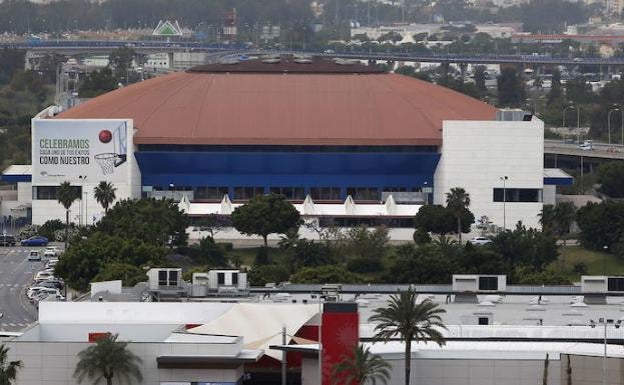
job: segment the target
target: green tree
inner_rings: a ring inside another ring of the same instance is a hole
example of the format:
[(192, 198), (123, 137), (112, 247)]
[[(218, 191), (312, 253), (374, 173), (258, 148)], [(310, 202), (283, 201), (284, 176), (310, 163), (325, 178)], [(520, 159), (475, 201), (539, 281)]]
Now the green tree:
[(48, 220), (42, 225), (37, 228), (37, 234), (38, 234), (47, 238), (54, 241), (56, 232), (65, 228), (65, 224), (59, 219), (55, 219), (53, 220)]
[(116, 197), (116, 189), (111, 182), (101, 181), (94, 189), (94, 196), (96, 200), (103, 208), (106, 213), (110, 205), (115, 201)]
[(624, 203), (612, 201), (604, 201), (599, 204), (594, 203), (590, 203), (578, 210), (576, 217), (577, 223), (580, 229), (579, 240), (584, 247), (595, 250), (602, 251), (605, 245), (610, 251), (613, 245), (619, 241), (624, 234)]
[(547, 95), (547, 104), (549, 105), (558, 100), (562, 98), (561, 74), (559, 70), (555, 69), (552, 74), (551, 88)]
[(74, 376), (80, 384), (87, 378), (92, 380), (94, 385), (98, 385), (102, 379), (109, 385), (113, 385), (113, 378), (119, 378), (119, 383), (125, 383), (130, 384), (135, 380), (140, 383), (143, 379), (140, 367), (142, 363), (142, 359), (134, 354), (127, 348), (128, 342), (118, 341), (118, 334), (109, 334), (97, 340), (95, 345), (90, 346), (78, 353), (78, 362), (74, 372)]
[(441, 330), (446, 328), (441, 317), (446, 311), (428, 299), (418, 304), (416, 303), (417, 293), (410, 289), (405, 291), (401, 291), (391, 296), (387, 306), (373, 310), (373, 315), (369, 318), (369, 322), (376, 323), (374, 339), (386, 342), (393, 338), (399, 336), (405, 344), (405, 385), (410, 384), (412, 342), (431, 341), (441, 346), (445, 345), (445, 340)]
[[(450, 190), (450, 192), (446, 193), (446, 201), (447, 207), (453, 214), (456, 219), (457, 223), (457, 232), (460, 245), (462, 241), (461, 235), (463, 230), (462, 223), (462, 219), (464, 218), (464, 214), (468, 209), (470, 205), (470, 196), (463, 188), (459, 187), (455, 187)], [(474, 215), (473, 217), (470, 223), (474, 222)]]
[(17, 374), (19, 369), (23, 367), (22, 361), (15, 361), (7, 362), (9, 348), (3, 344), (0, 347), (0, 385), (11, 385), (16, 383)]
[(503, 231), (492, 238), (491, 248), (503, 256), (510, 268), (521, 266), (531, 267), (538, 272), (544, 270), (546, 266), (557, 259), (558, 255), (558, 248), (556, 244), (556, 239), (552, 233), (542, 232), (532, 228), (527, 229), (520, 221), (513, 231), (509, 230)]
[(187, 215), (180, 211), (176, 203), (170, 199), (146, 199), (134, 200), (130, 199), (118, 201), (94, 227), (97, 231), (127, 239), (136, 239), (159, 246), (171, 245), (176, 246), (181, 246), (185, 244), (188, 236), (186, 230), (190, 223)]
[(360, 283), (364, 280), (357, 275), (347, 270), (340, 266), (332, 265), (328, 265), (324, 266), (303, 268), (296, 272), (291, 278), (291, 282), (295, 283), (308, 284), (345, 283)]
[(423, 284), (440, 284), (449, 282), (454, 271), (454, 264), (452, 259), (449, 255), (445, 255), (437, 245), (432, 243), (418, 246), (410, 243), (397, 246), (397, 247), (384, 281), (394, 283), (412, 283), (417, 282)]
[(129, 69), (131, 68), (135, 55), (134, 49), (127, 47), (122, 47), (113, 50), (109, 56), (109, 65), (113, 68), (115, 72), (115, 76), (119, 79), (127, 77)]
[(121, 262), (112, 261), (102, 266), (99, 272), (92, 280), (92, 282), (99, 282), (115, 280), (121, 280), (123, 285), (127, 287), (133, 287), (138, 283), (147, 281), (146, 271), (139, 266)]
[(539, 217), (539, 222), (542, 227), (542, 230), (547, 232), (550, 231), (554, 231), (555, 225), (555, 206), (548, 204), (543, 206), (541, 211), (538, 215)]
[(480, 66), (476, 66), (474, 74), (475, 85), (477, 89), (478, 90), (482, 93), (483, 93), (487, 92), (487, 88), (485, 83), (486, 79), (486, 67), (482, 65), (478, 65)]
[(57, 190), (57, 201), (65, 208), (66, 212), (65, 239), (65, 249), (67, 250), (68, 239), (69, 219), (69, 210), (71, 206), (74, 202), (80, 198), (80, 189), (76, 187), (71, 185), (68, 181), (61, 183)]
[(391, 367), (381, 356), (371, 353), (369, 349), (359, 345), (354, 347), (353, 352), (343, 356), (341, 361), (334, 366), (333, 371), (334, 378), (339, 378), (345, 384), (370, 384), (375, 385), (378, 383), (386, 385), (390, 379), (390, 373)]
[(382, 262), (383, 256), (387, 253), (389, 239), (387, 227), (377, 227), (371, 231), (365, 226), (358, 226), (348, 230), (345, 240), (346, 251), (348, 258), (348, 270), (358, 273), (376, 272), (383, 269)]
[(564, 247), (565, 245), (565, 236), (570, 233), (570, 228), (575, 219), (576, 215), (576, 208), (572, 202), (559, 202), (554, 208), (554, 218), (556, 233), (564, 239)]
[(600, 183), (599, 191), (604, 194), (612, 198), (624, 198), (624, 162), (620, 161), (612, 161), (600, 165), (598, 169), (598, 183)]
[(212, 237), (206, 237), (201, 239), (199, 243), (199, 257), (204, 265), (215, 267), (227, 267), (228, 263), (224, 250), (216, 243)]
[(455, 224), (455, 219), (450, 211), (446, 207), (439, 205), (426, 205), (421, 207), (417, 213), (414, 221), (416, 229), (426, 233), (430, 232), (442, 235), (452, 232), (456, 229)]
[(525, 94), (524, 83), (515, 68), (503, 68), (497, 79), (498, 97), (498, 104), (502, 107), (517, 107), (521, 106), (525, 99)]
[(288, 269), (282, 265), (263, 265), (259, 266), (255, 266), (249, 271), (248, 275), (249, 281), (252, 286), (264, 286), (268, 283), (276, 283), (276, 284), (287, 281), (290, 276)]
[(82, 98), (92, 98), (116, 89), (118, 86), (118, 81), (113, 74), (111, 68), (105, 67), (98, 71), (96, 70), (88, 74), (79, 86), (79, 93)]
[(567, 99), (574, 103), (579, 104), (589, 103), (593, 100), (594, 96), (591, 85), (587, 82), (585, 78), (579, 77), (568, 81), (565, 86), (565, 94)]
[(232, 222), (234, 226), (239, 232), (249, 235), (257, 235), (262, 236), (264, 243), (264, 247), (268, 246), (267, 238), (269, 234), (275, 233), (282, 234), (293, 228), (297, 228), (302, 222), (299, 212), (284, 196), (275, 194), (258, 195), (253, 198), (247, 203), (236, 208), (232, 214)]
[[(130, 265), (141, 268), (162, 265), (164, 261), (165, 249), (157, 245), (134, 238), (123, 238), (119, 236), (107, 234), (96, 230), (86, 239), (81, 239), (72, 243), (72, 247), (68, 249), (55, 267), (55, 275), (64, 279), (67, 285), (72, 288), (81, 291), (88, 290), (90, 282), (103, 271), (107, 265), (115, 263)], [(105, 272), (109, 275), (120, 270), (115, 269)], [(132, 285), (132, 280), (123, 284)]]

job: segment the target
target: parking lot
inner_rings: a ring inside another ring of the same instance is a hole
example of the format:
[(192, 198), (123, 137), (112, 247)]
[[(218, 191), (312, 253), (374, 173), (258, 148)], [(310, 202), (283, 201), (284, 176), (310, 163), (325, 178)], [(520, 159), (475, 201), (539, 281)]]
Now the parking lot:
[(43, 256), (44, 247), (30, 247), (17, 246), (13, 247), (0, 247), (0, 313), (2, 313), (2, 317), (0, 317), (0, 330), (9, 331), (18, 331), (23, 329), (36, 320), (37, 316), (37, 312), (36, 308), (28, 299), (25, 295), (25, 290), (32, 285), (32, 280), (35, 273), (43, 268), (46, 258), (42, 258), (42, 262), (34, 262), (28, 261), (28, 255), (33, 250), (38, 250)]

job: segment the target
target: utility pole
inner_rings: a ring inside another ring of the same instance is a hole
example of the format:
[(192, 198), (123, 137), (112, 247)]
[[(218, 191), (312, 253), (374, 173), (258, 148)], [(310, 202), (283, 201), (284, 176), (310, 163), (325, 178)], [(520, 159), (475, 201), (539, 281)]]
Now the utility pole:
[[(281, 384), (283, 385), (287, 385), (287, 351), (283, 349), (282, 354), (282, 380)], [(287, 343), (286, 326), (287, 325), (283, 325), (282, 330), (282, 344), (284, 347)]]

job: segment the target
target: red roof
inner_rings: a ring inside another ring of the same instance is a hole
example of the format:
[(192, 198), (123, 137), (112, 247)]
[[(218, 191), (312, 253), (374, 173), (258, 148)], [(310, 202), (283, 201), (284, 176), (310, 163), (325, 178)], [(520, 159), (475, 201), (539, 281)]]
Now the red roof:
[(138, 83), (103, 95), (60, 114), (58, 118), (86, 119), (131, 118), (138, 131), (133, 141), (138, 144), (202, 144), (345, 145), (440, 145), (442, 120), (492, 120), (495, 116), (495, 108), (483, 102), (434, 84), (396, 74), (347, 74), (219, 73), (179, 72)]

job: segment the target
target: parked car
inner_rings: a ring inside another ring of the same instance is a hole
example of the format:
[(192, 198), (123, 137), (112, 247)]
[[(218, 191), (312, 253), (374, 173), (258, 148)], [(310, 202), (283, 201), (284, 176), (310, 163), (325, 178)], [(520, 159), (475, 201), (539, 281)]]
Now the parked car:
[(493, 242), (488, 238), (484, 237), (476, 237), (469, 240), (469, 244), (470, 243), (474, 245), (485, 245)]
[(16, 241), (14, 236), (10, 235), (0, 235), (0, 246), (14, 246), (16, 245)]
[(43, 286), (32, 286), (34, 287), (29, 287), (26, 292), (26, 296), (30, 299), (31, 299), (41, 293), (45, 293), (52, 294), (59, 293), (60, 295), (60, 291), (56, 288), (52, 288)]
[(41, 287), (59, 289), (59, 290), (63, 288), (63, 282), (57, 279), (53, 278), (52, 279), (48, 279), (40, 282), (37, 285), (37, 287)]
[(57, 259), (50, 259), (46, 261), (45, 264), (44, 264), (46, 268), (49, 268), (54, 269), (59, 260)]
[(35, 275), (33, 280), (36, 282), (38, 281), (42, 281), (46, 280), (51, 277), (54, 277), (54, 273), (50, 271), (40, 271)]
[(58, 256), (59, 254), (60, 256), (60, 249), (55, 246), (47, 246), (44, 252), (44, 257), (53, 258)]
[(30, 251), (27, 261), (41, 261), (41, 255), (37, 250)]
[(33, 236), (20, 242), (21, 246), (47, 246), (49, 242), (47, 238), (42, 236)]

